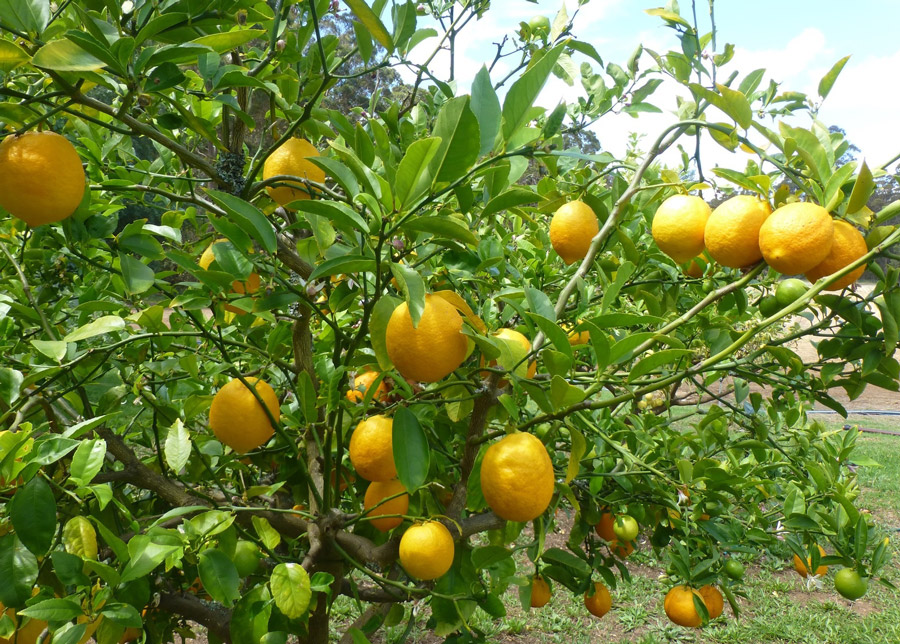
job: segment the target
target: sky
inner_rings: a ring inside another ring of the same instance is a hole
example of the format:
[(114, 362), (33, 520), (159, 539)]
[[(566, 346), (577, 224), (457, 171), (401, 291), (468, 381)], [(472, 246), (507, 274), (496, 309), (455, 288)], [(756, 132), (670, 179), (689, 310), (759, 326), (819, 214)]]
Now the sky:
[[(742, 77), (757, 68), (766, 68), (765, 84), (770, 77), (781, 84), (781, 89), (799, 91), (815, 96), (820, 78), (843, 56), (852, 55), (818, 114), (822, 123), (841, 126), (871, 167), (877, 167), (900, 153), (900, 39), (895, 34), (900, 21), (900, 0), (753, 0), (715, 0), (718, 52), (729, 42), (735, 45), (735, 58), (722, 70), (726, 76), (736, 69)], [(605, 62), (625, 63), (638, 43), (661, 53), (680, 48), (675, 33), (658, 18), (644, 14), (644, 9), (663, 6), (666, 0), (591, 0), (579, 9), (576, 0), (565, 1), (570, 17), (578, 8), (573, 35), (595, 46)], [(471, 79), (484, 62), (491, 62), (502, 35), (518, 30), (518, 22), (536, 15), (546, 15), (553, 21), (562, 1), (495, 0), (482, 20), (470, 23), (457, 41), (456, 70), (460, 94), (468, 92)], [(594, 129), (604, 148), (617, 155), (623, 153), (630, 131), (645, 134), (644, 150), (665, 126), (672, 123), (677, 91), (675, 85), (647, 99), (662, 109), (665, 114), (642, 114), (638, 120), (626, 115), (611, 115), (601, 120)], [(536, 102), (551, 109), (563, 98), (571, 102), (583, 93), (578, 80), (573, 88), (553, 76)], [(743, 169), (748, 157), (743, 152), (732, 153), (712, 143), (703, 148), (704, 164)], [(696, 0), (701, 32), (709, 31), (708, 1)], [(495, 82), (515, 64), (510, 58), (500, 61), (491, 76)], [(415, 50), (413, 59), (431, 54), (435, 40), (427, 40)], [(448, 57), (438, 56), (431, 67), (438, 72), (449, 68)], [(690, 0), (681, 0), (681, 15), (690, 18)], [(791, 125), (809, 126), (808, 115), (792, 120)], [(654, 61), (645, 57), (642, 65), (649, 66)], [(720, 113), (715, 120), (729, 120)], [(674, 155), (664, 160), (675, 163)]]

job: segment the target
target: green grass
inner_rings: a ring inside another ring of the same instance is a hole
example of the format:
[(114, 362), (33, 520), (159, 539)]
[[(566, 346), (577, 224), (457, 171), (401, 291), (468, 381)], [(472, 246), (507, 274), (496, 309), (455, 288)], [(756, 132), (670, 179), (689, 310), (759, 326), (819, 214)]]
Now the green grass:
[[(580, 597), (574, 597), (557, 584), (551, 602), (541, 610), (522, 611), (515, 590), (506, 595), (507, 616), (496, 621), (476, 610), (470, 624), (485, 633), (488, 642), (527, 644), (549, 643), (588, 644), (599, 642), (614, 644), (877, 644), (900, 641), (900, 593), (879, 584), (871, 584), (869, 594), (851, 606), (832, 589), (833, 569), (824, 581), (822, 589), (807, 589), (805, 581), (795, 574), (787, 562), (762, 559), (750, 568), (741, 589), (746, 598), (740, 598), (741, 618), (735, 618), (726, 604), (725, 615), (704, 629), (686, 629), (672, 625), (663, 614), (662, 601), (665, 585), (659, 578), (664, 569), (644, 552), (639, 567), (633, 570), (632, 584), (620, 583), (613, 593), (613, 610), (600, 621), (587, 615)], [(871, 511), (877, 523), (891, 535), (900, 528), (900, 462), (895, 455), (900, 449), (900, 437), (864, 433), (859, 440), (857, 453), (880, 463), (882, 467), (860, 467), (858, 474), (862, 489), (861, 506)], [(424, 628), (430, 609), (420, 606), (414, 628), (405, 642), (435, 643), (443, 641)], [(383, 629), (373, 636), (373, 642), (399, 642), (411, 610), (408, 606), (401, 626)], [(880, 420), (873, 417), (853, 417), (849, 423), (880, 429), (900, 430), (900, 421)], [(346, 624), (359, 614), (348, 600), (341, 600), (335, 606), (337, 621)], [(900, 582), (900, 563), (895, 556), (882, 572), (894, 583)], [(827, 425), (839, 427), (846, 423), (840, 418), (826, 418)]]

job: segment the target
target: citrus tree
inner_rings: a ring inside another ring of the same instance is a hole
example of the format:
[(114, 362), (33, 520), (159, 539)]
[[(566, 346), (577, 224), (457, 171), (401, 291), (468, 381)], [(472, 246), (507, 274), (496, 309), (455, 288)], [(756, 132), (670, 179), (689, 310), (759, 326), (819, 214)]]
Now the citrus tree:
[[(881, 225), (900, 210), (898, 201), (874, 213), (865, 205), (883, 168), (838, 163), (850, 144), (815, 118), (845, 59), (807, 96), (728, 68), (733, 52), (670, 5), (649, 11), (672, 29), (672, 51), (641, 48), (620, 64), (605, 60), (566, 13), (525, 23), (501, 40), (464, 95), (454, 80), (453, 53), (460, 30), (476, 28), (488, 2), (337, 2), (4, 0), (0, 4), (0, 332), (0, 597), (2, 642), (168, 641), (198, 622), (218, 641), (325, 642), (338, 626), (345, 641), (362, 642), (384, 624), (415, 623), (422, 609), (437, 635), (479, 640), (469, 620), (477, 610), (501, 617), (507, 590), (516, 589), (524, 606), (540, 607), (555, 593), (583, 594), (586, 610), (601, 618), (615, 603), (615, 587), (630, 578), (623, 561), (639, 545), (666, 561), (665, 610), (673, 622), (695, 628), (737, 602), (744, 562), (764, 551), (793, 562), (803, 576), (840, 566), (838, 590), (858, 599), (889, 556), (878, 529), (855, 505), (859, 487), (848, 468), (856, 433), (828, 431), (805, 414), (814, 402), (845, 413), (829, 392), (841, 387), (854, 399), (869, 385), (898, 389), (899, 269), (873, 262), (900, 239), (895, 227)], [(577, 134), (607, 116), (673, 111), (672, 124), (619, 157), (567, 147)], [(343, 112), (325, 107), (330, 92), (390, 67), (413, 72), (411, 85), (384, 97), (376, 80), (368, 103)], [(582, 99), (547, 110), (534, 104), (551, 75), (583, 88)], [(748, 153), (734, 170), (701, 164), (700, 140)], [(357, 605), (356, 621), (331, 624), (330, 609), (342, 594)], [(801, 337), (816, 341), (816, 357), (805, 362), (790, 347)], [(323, 27), (335, 11), (352, 20), (352, 34)], [(545, 545), (559, 524), (567, 529), (565, 548)], [(871, 289), (853, 288), (867, 266)], [(451, 72), (434, 63), (450, 51)]]

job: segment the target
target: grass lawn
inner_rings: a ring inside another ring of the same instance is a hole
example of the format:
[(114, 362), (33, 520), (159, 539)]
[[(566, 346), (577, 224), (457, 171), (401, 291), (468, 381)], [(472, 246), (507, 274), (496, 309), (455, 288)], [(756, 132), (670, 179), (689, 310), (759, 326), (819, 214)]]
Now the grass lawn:
[[(725, 615), (704, 629), (687, 629), (670, 624), (662, 608), (665, 585), (658, 579), (665, 571), (648, 548), (628, 559), (633, 578), (632, 584), (621, 584), (613, 593), (613, 610), (601, 620), (589, 616), (580, 599), (556, 584), (552, 600), (545, 608), (523, 612), (514, 590), (507, 593), (507, 617), (494, 621), (481, 611), (476, 611), (471, 624), (486, 633), (488, 642), (531, 644), (558, 642), (569, 644), (625, 644), (701, 643), (718, 644), (867, 644), (900, 643), (900, 594), (880, 584), (872, 584), (866, 597), (852, 604), (833, 591), (833, 569), (820, 590), (807, 588), (806, 583), (790, 568), (790, 562), (763, 558), (748, 570), (743, 588), (747, 598), (739, 598), (742, 614), (737, 620), (726, 603)], [(892, 535), (900, 528), (900, 459), (895, 458), (900, 446), (900, 436), (862, 434), (857, 451), (883, 465), (858, 469), (862, 490), (861, 505), (870, 510), (880, 526), (890, 535), (895, 546), (900, 541)], [(409, 608), (401, 625), (378, 632), (372, 642), (419, 642), (436, 643), (444, 640), (416, 627), (403, 639)], [(900, 419), (857, 416), (848, 421), (870, 428), (900, 430)], [(335, 604), (336, 622), (346, 624), (358, 615), (356, 607), (346, 599)], [(900, 583), (900, 563), (894, 556), (882, 573), (894, 583)], [(431, 610), (422, 606), (417, 624), (422, 628)], [(824, 417), (825, 423), (839, 427), (846, 423), (837, 417)]]

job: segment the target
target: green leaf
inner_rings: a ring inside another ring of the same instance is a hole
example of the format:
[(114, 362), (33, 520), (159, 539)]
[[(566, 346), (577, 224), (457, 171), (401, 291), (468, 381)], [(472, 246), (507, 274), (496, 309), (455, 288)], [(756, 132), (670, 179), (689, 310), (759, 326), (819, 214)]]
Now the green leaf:
[(378, 300), (373, 309), (369, 329), (370, 342), (381, 370), (386, 371), (392, 368), (393, 364), (387, 353), (385, 340), (387, 324), (395, 308), (400, 304), (401, 300), (391, 296), (384, 296)]
[(214, 600), (230, 606), (240, 597), (239, 588), (241, 582), (235, 565), (225, 553), (217, 549), (208, 549), (200, 553), (198, 568), (200, 578), (204, 588)]
[(581, 576), (588, 577), (592, 574), (591, 566), (585, 561), (573, 554), (559, 548), (550, 548), (541, 555), (541, 559), (546, 562), (557, 564), (572, 570)]
[(51, 12), (49, 0), (0, 0), (0, 15), (5, 23), (17, 30), (30, 33), (41, 34), (49, 22)]
[(587, 450), (587, 445), (583, 434), (573, 427), (570, 427), (571, 445), (570, 455), (565, 478), (567, 484), (578, 475), (581, 460), (584, 456)]
[(424, 311), (425, 301), (425, 286), (421, 277), (415, 269), (404, 264), (392, 263), (390, 267), (393, 274), (406, 300), (414, 328), (418, 327), (419, 322)]
[(248, 234), (252, 237), (269, 253), (274, 253), (277, 249), (277, 242), (275, 230), (272, 224), (258, 208), (240, 198), (225, 192), (208, 189), (206, 192), (210, 199), (225, 210), (230, 217)]
[(165, 535), (161, 534), (153, 536), (139, 534), (129, 540), (127, 546), (130, 558), (122, 573), (121, 579), (122, 583), (146, 576), (164, 561), (167, 557), (183, 550), (183, 545), (180, 539), (173, 535)]
[(434, 216), (430, 217), (419, 217), (409, 218), (400, 228), (407, 231), (432, 233), (437, 236), (458, 240), (468, 244), (477, 245), (479, 240), (465, 224), (457, 219), (447, 216)]
[(676, 12), (663, 8), (653, 8), (643, 10), (649, 15), (659, 17), (668, 22), (680, 25), (692, 32), (693, 28), (692, 25), (683, 18)]
[(367, 223), (359, 213), (342, 202), (319, 200), (304, 200), (294, 203), (297, 211), (314, 214), (325, 218), (334, 224), (336, 228), (344, 232), (353, 238), (357, 232), (368, 233), (370, 228)]
[(98, 71), (104, 68), (106, 64), (68, 39), (58, 39), (50, 42), (41, 47), (35, 54), (32, 60), (34, 66), (55, 71), (67, 71), (71, 72), (86, 71)]
[(259, 644), (264, 636), (269, 632), (269, 621), (272, 610), (272, 604), (271, 597), (265, 585), (260, 585), (253, 588), (243, 595), (234, 608), (230, 628), (233, 644)]
[(875, 188), (873, 176), (864, 159), (860, 166), (858, 174), (852, 190), (847, 208), (847, 213), (855, 213), (863, 209), (866, 205)]
[(32, 340), (31, 343), (39, 352), (57, 362), (60, 362), (66, 356), (68, 344), (63, 341), (54, 341)]
[(311, 586), (309, 577), (305, 569), (299, 563), (280, 563), (273, 569), (269, 583), (274, 601), (279, 610), (289, 619), (297, 619), (306, 614), (311, 600)]
[(124, 319), (118, 316), (111, 315), (107, 316), (103, 316), (73, 331), (62, 339), (66, 342), (75, 342), (93, 337), (120, 330), (125, 328), (125, 323)]
[(481, 213), (482, 218), (505, 210), (528, 203), (535, 203), (541, 200), (540, 196), (533, 191), (526, 188), (516, 186), (506, 191), (501, 193), (489, 201)]
[(70, 477), (78, 486), (87, 486), (100, 471), (103, 465), (106, 452), (106, 442), (102, 439), (84, 440), (76, 450), (73, 456), (70, 471)]
[(36, 556), (28, 550), (13, 532), (0, 538), (0, 602), (8, 607), (19, 607), (24, 606), (26, 600), (31, 598), (33, 588), (38, 576), (38, 566)]
[(72, 620), (84, 614), (83, 610), (79, 604), (69, 599), (49, 599), (37, 603), (30, 606), (26, 609), (19, 611), (19, 614), (35, 619), (46, 621), (60, 622), (64, 622)]
[(480, 132), (478, 119), (469, 107), (469, 97), (465, 96), (448, 100), (441, 109), (436, 120), (433, 133), (441, 139), (441, 143), (431, 162), (429, 171), (434, 177), (434, 182), (451, 182), (463, 176), (476, 161), (480, 151)]
[(188, 461), (191, 453), (191, 442), (189, 433), (180, 418), (169, 428), (164, 447), (164, 452), (167, 463), (174, 473), (178, 473), (184, 468)]
[(24, 380), (24, 376), (20, 371), (9, 368), (0, 368), (0, 398), (7, 406), (10, 405), (19, 398), (22, 384)]
[(274, 529), (266, 518), (254, 516), (252, 519), (252, 523), (261, 541), (270, 550), (275, 548), (281, 543), (281, 535)]
[(350, 254), (337, 257), (328, 260), (318, 265), (310, 276), (310, 281), (323, 277), (340, 274), (350, 274), (364, 272), (374, 272), (377, 268), (377, 264), (373, 258)]
[(211, 49), (220, 54), (230, 51), (264, 35), (266, 31), (258, 29), (243, 29), (227, 32), (214, 33), (191, 40), (188, 44), (200, 45)]
[(500, 103), (491, 81), (487, 67), (483, 65), (473, 80), (471, 92), (471, 109), (478, 122), (480, 131), (480, 155), (485, 155), (493, 150), (496, 137), (500, 127), (501, 117)]
[(441, 145), (441, 139), (436, 137), (430, 137), (415, 141), (408, 148), (398, 167), (393, 188), (397, 209), (403, 211), (428, 189), (432, 182), (432, 175), (429, 169), (429, 164)]
[(678, 361), (687, 356), (693, 355), (694, 351), (686, 349), (667, 349), (656, 352), (637, 362), (628, 375), (627, 382), (632, 382), (641, 377), (650, 373), (660, 367)]
[(155, 281), (155, 273), (150, 267), (132, 256), (121, 253), (119, 253), (119, 257), (122, 271), (122, 276), (125, 282), (126, 290), (132, 294), (138, 294), (146, 291), (152, 287)]
[(717, 84), (716, 87), (724, 99), (726, 108), (724, 111), (735, 120), (735, 121), (742, 129), (748, 129), (752, 121), (752, 109), (747, 98), (744, 94), (737, 90), (732, 89), (722, 84)]
[(551, 381), (550, 400), (553, 408), (557, 410), (566, 408), (581, 402), (586, 398), (586, 391), (569, 383), (559, 375), (554, 375)]
[(394, 46), (393, 39), (376, 13), (362, 0), (344, 0), (347, 5), (360, 22), (364, 25), (370, 34), (390, 53), (393, 51)]
[(828, 95), (846, 63), (847, 63), (851, 56), (848, 55), (837, 62), (821, 79), (818, 86), (818, 95), (824, 99)]
[(514, 133), (529, 122), (531, 118), (531, 109), (537, 97), (543, 88), (557, 60), (564, 49), (564, 45), (559, 45), (549, 51), (528, 69), (511, 87), (504, 101), (502, 110), (503, 124), (503, 137), (505, 141), (509, 141)]
[(601, 311), (605, 313), (610, 310), (610, 307), (617, 302), (620, 290), (635, 271), (635, 266), (632, 262), (626, 261), (621, 264), (616, 272), (616, 277), (604, 293), (601, 302)]
[(545, 316), (530, 312), (526, 314), (536, 323), (538, 327), (557, 350), (571, 360), (574, 356), (572, 346), (568, 339), (568, 335), (554, 322)]
[(133, 628), (142, 628), (144, 624), (141, 615), (135, 607), (127, 603), (115, 602), (104, 605), (102, 611), (102, 615), (121, 626)]
[(409, 492), (413, 492), (426, 482), (430, 466), (430, 450), (426, 435), (415, 415), (405, 407), (400, 407), (395, 414), (393, 421), (393, 432), (392, 437), (393, 453), (400, 481)]
[(63, 529), (63, 543), (67, 553), (86, 559), (96, 559), (98, 555), (98, 547), (96, 530), (88, 519), (82, 516), (75, 516), (66, 523)]
[(21, 65), (27, 62), (31, 59), (30, 55), (23, 49), (13, 42), (8, 40), (0, 40), (0, 71), (9, 72)]
[(42, 477), (38, 476), (29, 481), (25, 486), (18, 489), (9, 505), (9, 511), (13, 526), (19, 539), (34, 554), (40, 556), (45, 554), (51, 546), (57, 525), (57, 507), (54, 495), (49, 485)]

